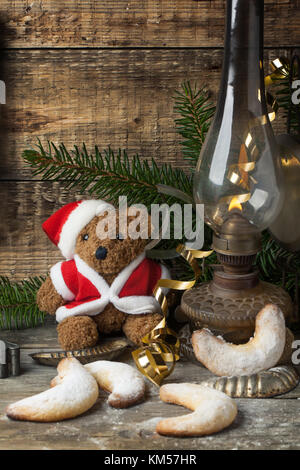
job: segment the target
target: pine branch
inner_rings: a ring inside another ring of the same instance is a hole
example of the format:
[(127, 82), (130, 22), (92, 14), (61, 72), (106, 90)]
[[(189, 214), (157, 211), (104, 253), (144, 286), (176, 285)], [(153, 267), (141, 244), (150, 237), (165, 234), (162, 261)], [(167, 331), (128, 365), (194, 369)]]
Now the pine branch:
[(263, 234), (263, 248), (258, 254), (257, 259), (257, 263), (260, 268), (262, 278), (267, 281), (280, 285), (282, 284), (282, 270), (279, 265), (282, 263), (290, 266), (286, 273), (286, 281), (284, 286), (291, 294), (293, 297), (295, 286), (295, 276), (296, 274), (300, 275), (300, 253), (298, 252), (294, 253), (284, 249), (273, 239), (266, 230)]
[(215, 111), (215, 108), (209, 100), (209, 93), (204, 87), (197, 89), (196, 85), (192, 89), (190, 82), (184, 82), (181, 86), (181, 90), (176, 92), (174, 98), (175, 101), (174, 110), (182, 117), (175, 119), (176, 131), (185, 139), (181, 142), (183, 157), (186, 159), (195, 167), (203, 144), (210, 125), (211, 119)]
[(44, 279), (43, 277), (35, 277), (19, 282), (12, 282), (6, 277), (0, 276), (0, 328), (3, 329), (19, 328), (25, 325), (32, 328), (44, 320), (44, 313), (39, 310), (36, 303), (36, 294)]
[(149, 164), (147, 160), (142, 161), (138, 155), (134, 155), (131, 162), (125, 150), (120, 150), (116, 153), (110, 148), (101, 153), (96, 145), (93, 155), (89, 153), (85, 145), (80, 149), (76, 146), (69, 152), (62, 143), (58, 147), (49, 142), (46, 150), (39, 140), (37, 149), (25, 150), (22, 155), (24, 159), (32, 169), (34, 175), (42, 174), (43, 180), (61, 181), (66, 189), (76, 188), (80, 191), (100, 198), (109, 200), (113, 203), (117, 203), (119, 196), (127, 196), (128, 204), (141, 203), (149, 206), (153, 203), (173, 203), (176, 199), (171, 196), (161, 194), (157, 185), (161, 184), (171, 186), (180, 190), (190, 196), (192, 195), (192, 180), (182, 170), (174, 168), (166, 163), (159, 168), (153, 158)]

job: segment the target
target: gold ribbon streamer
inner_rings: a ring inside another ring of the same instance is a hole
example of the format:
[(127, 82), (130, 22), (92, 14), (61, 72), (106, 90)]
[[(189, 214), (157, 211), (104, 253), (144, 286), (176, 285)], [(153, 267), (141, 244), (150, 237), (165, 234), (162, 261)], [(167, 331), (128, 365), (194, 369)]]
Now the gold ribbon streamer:
[(273, 70), (271, 73), (264, 78), (265, 86), (270, 86), (273, 82), (273, 81), (287, 77), (289, 74), (289, 68), (290, 68), (288, 59), (284, 57), (280, 57), (271, 62), (271, 66)]
[[(250, 175), (247, 174), (255, 169), (257, 154), (257, 149), (250, 132), (244, 138), (244, 142), (241, 146), (239, 158), (239, 162), (236, 164), (230, 165), (227, 177), (232, 184), (239, 186), (246, 190), (249, 190), (249, 177), (255, 183), (254, 178)], [(284, 58), (278, 58), (271, 62), (271, 65), (273, 72), (264, 78), (265, 86), (269, 86), (274, 80), (281, 79), (288, 76), (289, 72), (289, 63), (287, 59), (283, 57)], [(272, 110), (268, 115), (263, 115), (252, 120), (249, 124), (250, 128), (254, 127), (259, 124), (263, 125), (267, 124), (269, 118), (270, 123), (275, 119), (279, 106), (275, 98), (268, 92), (266, 92), (266, 101)], [(234, 206), (242, 204), (249, 200), (251, 196), (251, 192), (247, 192), (237, 195), (227, 196), (222, 198), (220, 202), (229, 204), (234, 203)], [(251, 154), (253, 160), (248, 160), (248, 154)]]
[[(272, 112), (268, 113), (268, 117), (270, 122), (271, 122), (275, 119), (279, 106), (275, 98), (268, 92), (266, 94), (266, 100), (268, 105), (272, 108)], [(264, 125), (266, 124), (267, 120), (266, 121), (266, 116), (263, 116), (259, 119), (261, 119), (261, 124)]]
[[(284, 57), (280, 57), (271, 62), (271, 67), (273, 71), (263, 79), (266, 87), (270, 86), (274, 81), (288, 77), (290, 72), (290, 65), (288, 59)], [(266, 92), (266, 100), (268, 105), (272, 108), (272, 112), (268, 114), (269, 119), (271, 123), (275, 119), (278, 108), (278, 104), (275, 98), (268, 92)], [(261, 120), (261, 124), (266, 124), (266, 117), (262, 115)]]
[(222, 203), (231, 204), (229, 203), (241, 204), (246, 202), (250, 199), (251, 195), (250, 193), (243, 193), (245, 194), (235, 195), (225, 196), (220, 199), (220, 202)]
[(142, 338), (142, 342), (146, 345), (132, 352), (132, 355), (137, 367), (142, 374), (156, 385), (159, 386), (166, 377), (171, 374), (179, 357), (180, 342), (175, 332), (167, 327), (166, 318), (168, 309), (166, 297), (162, 289), (167, 288), (179, 290), (184, 290), (192, 288), (201, 274), (201, 270), (196, 260), (208, 257), (213, 251), (190, 250), (183, 245), (179, 245), (175, 250), (188, 262), (192, 268), (195, 276), (193, 280), (187, 281), (181, 281), (169, 279), (160, 279), (156, 284), (153, 293), (161, 308), (163, 314), (163, 318), (159, 324), (149, 333)]

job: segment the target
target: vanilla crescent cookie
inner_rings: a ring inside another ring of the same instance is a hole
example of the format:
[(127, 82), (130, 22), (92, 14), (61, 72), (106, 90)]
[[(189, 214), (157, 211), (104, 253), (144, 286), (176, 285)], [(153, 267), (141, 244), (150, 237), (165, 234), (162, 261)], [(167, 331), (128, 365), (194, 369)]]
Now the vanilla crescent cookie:
[(145, 383), (141, 374), (134, 368), (127, 364), (119, 362), (101, 360), (87, 364), (84, 366), (94, 377), (98, 383), (99, 387), (111, 393), (108, 398), (108, 402), (112, 407), (119, 408), (126, 408), (141, 401), (144, 397), (145, 393)]
[(210, 371), (219, 376), (247, 375), (256, 373), (270, 368), (276, 365), (282, 355), (285, 345), (286, 334), (285, 321), (283, 314), (277, 305), (268, 304), (259, 312), (256, 318), (254, 337), (249, 340), (248, 343), (237, 345), (226, 342), (223, 338), (214, 336), (209, 330), (204, 329), (196, 331), (192, 334), (192, 343), (194, 352), (197, 359), (207, 367)]
[(8, 406), (6, 410), (7, 417), (18, 420), (48, 422), (59, 421), (75, 417), (83, 413), (93, 406), (98, 397), (99, 391), (97, 382), (94, 378), (80, 363), (76, 358), (64, 358), (58, 365), (57, 370), (59, 375), (52, 382), (52, 388), (33, 396), (21, 400)]
[(156, 430), (159, 434), (170, 436), (200, 436), (212, 434), (218, 432), (227, 427), (233, 422), (237, 414), (237, 407), (235, 402), (225, 394), (214, 389), (197, 384), (185, 383), (180, 384), (166, 384), (160, 388), (160, 397), (164, 402), (178, 404), (194, 411), (189, 414), (172, 418), (163, 419), (157, 423)]

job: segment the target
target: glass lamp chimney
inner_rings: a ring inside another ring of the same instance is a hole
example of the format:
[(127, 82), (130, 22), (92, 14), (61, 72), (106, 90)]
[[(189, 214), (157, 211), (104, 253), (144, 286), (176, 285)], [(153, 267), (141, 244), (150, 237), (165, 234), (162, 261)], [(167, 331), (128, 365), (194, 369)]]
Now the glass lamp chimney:
[(194, 197), (196, 202), (204, 204), (205, 220), (217, 233), (224, 222), (232, 213), (240, 213), (260, 231), (269, 226), (281, 209), (283, 198), (283, 192), (279, 153), (268, 115), (265, 93), (263, 65), (263, 16), (264, 2), (260, 0), (227, 0), (226, 37), (221, 82), (216, 112), (200, 154), (194, 178)]

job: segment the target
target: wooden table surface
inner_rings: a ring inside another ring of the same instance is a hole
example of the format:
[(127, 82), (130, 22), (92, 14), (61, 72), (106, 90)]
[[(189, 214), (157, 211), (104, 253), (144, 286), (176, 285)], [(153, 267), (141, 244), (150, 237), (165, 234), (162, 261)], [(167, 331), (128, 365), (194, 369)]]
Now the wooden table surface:
[[(51, 380), (56, 374), (56, 368), (36, 364), (28, 354), (57, 347), (55, 324), (48, 324), (37, 328), (15, 331), (0, 331), (0, 338), (20, 344), (22, 375), (0, 380), (0, 449), (56, 449), (149, 450), (244, 449), (300, 449), (300, 385), (285, 395), (269, 399), (237, 399), (238, 415), (235, 421), (229, 428), (212, 436), (197, 438), (173, 438), (160, 436), (155, 431), (155, 425), (161, 417), (177, 416), (186, 412), (182, 407), (161, 402), (158, 393), (158, 388), (147, 381), (147, 394), (145, 402), (127, 409), (118, 410), (108, 406), (106, 393), (101, 391), (98, 401), (90, 410), (77, 418), (56, 423), (34, 423), (13, 421), (6, 417), (5, 409), (8, 404), (47, 389)], [(164, 382), (191, 382), (198, 383), (212, 375), (206, 369), (182, 358), (177, 364), (173, 374)], [(118, 360), (132, 363), (130, 352), (125, 352)]]

